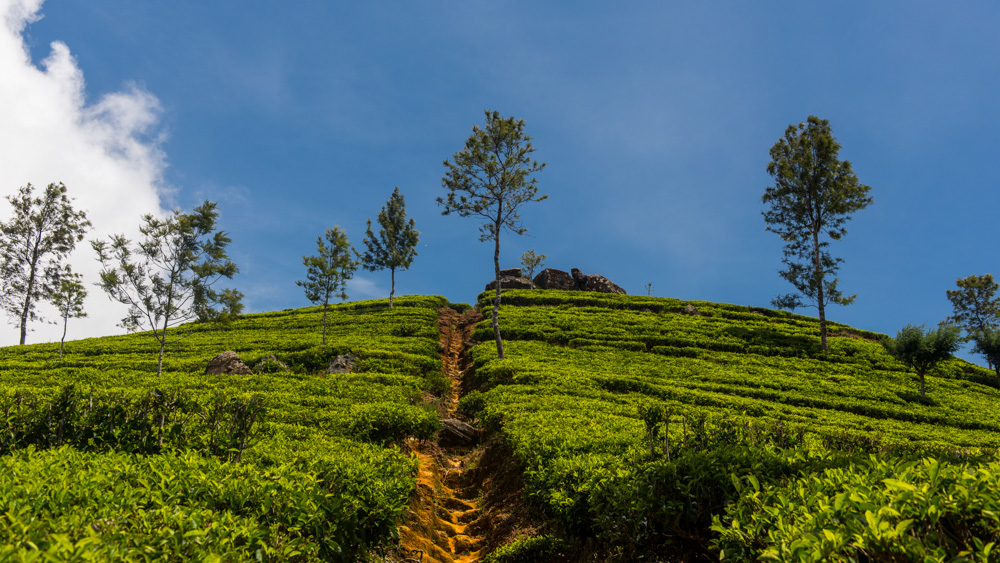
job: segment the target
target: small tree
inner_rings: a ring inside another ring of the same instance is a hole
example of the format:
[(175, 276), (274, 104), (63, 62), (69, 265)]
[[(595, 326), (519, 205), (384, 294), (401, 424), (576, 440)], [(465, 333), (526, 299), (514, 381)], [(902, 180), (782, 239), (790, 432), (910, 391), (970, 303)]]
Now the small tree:
[(371, 219), (367, 221), (366, 235), (363, 241), (366, 249), (363, 255), (359, 255), (363, 267), (370, 272), (389, 268), (391, 273), (390, 308), (392, 308), (395, 290), (395, 273), (397, 269), (406, 270), (417, 255), (416, 248), (419, 238), (419, 233), (415, 228), (415, 223), (413, 219), (406, 220), (405, 201), (397, 186), (391, 197), (378, 214), (377, 219), (380, 226), (378, 237), (373, 233)]
[(1000, 300), (995, 296), (999, 287), (990, 273), (983, 275), (973, 275), (956, 280), (957, 290), (946, 290), (947, 297), (953, 306), (953, 315), (949, 317), (948, 321), (956, 324), (963, 328), (970, 339), (977, 333), (996, 329), (1000, 322)]
[(20, 329), (20, 345), (25, 344), (29, 321), (42, 320), (36, 311), (36, 303), (58, 287), (62, 263), (75, 247), (91, 224), (87, 219), (85, 211), (74, 211), (63, 184), (49, 184), (40, 197), (33, 197), (34, 189), (30, 183), (19, 189), (18, 195), (5, 197), (14, 209), (14, 216), (9, 222), (0, 224), (0, 271), (3, 277), (0, 305)]
[(653, 287), (653, 283), (649, 282), (644, 286), (647, 291), (647, 295), (650, 296), (652, 295)]
[(544, 261), (547, 257), (547, 255), (543, 254), (536, 255), (534, 249), (532, 249), (522, 254), (521, 259), (521, 263), (523, 270), (527, 273), (527, 277), (531, 282), (532, 289), (534, 289), (533, 280), (535, 276), (535, 270), (544, 268)]
[(847, 232), (844, 226), (853, 213), (871, 204), (870, 187), (859, 182), (849, 162), (838, 160), (840, 145), (834, 137), (828, 121), (810, 115), (807, 122), (788, 126), (784, 136), (770, 150), (771, 160), (766, 169), (776, 184), (766, 189), (761, 201), (770, 208), (763, 212), (767, 230), (778, 234), (785, 243), (783, 263), (787, 267), (778, 273), (794, 286), (798, 293), (781, 295), (772, 301), (773, 306), (793, 310), (804, 305), (803, 297), (818, 308), (822, 349), (828, 352), (826, 318), (826, 304), (850, 305), (857, 295), (846, 296), (837, 288), (838, 280), (835, 276), (842, 258), (830, 256), (828, 249), (831, 240), (840, 240)]
[(223, 277), (231, 279), (239, 270), (227, 257), (226, 248), (231, 241), (224, 232), (215, 230), (218, 215), (215, 203), (207, 201), (189, 213), (175, 212), (164, 220), (144, 215), (140, 232), (144, 238), (134, 245), (122, 235), (113, 235), (109, 241), (93, 241), (92, 245), (102, 266), (100, 286), (112, 300), (129, 306), (129, 312), (119, 325), (130, 331), (150, 330), (159, 344), (157, 376), (161, 377), (163, 359), (167, 338), (167, 329), (192, 320), (207, 321), (231, 318), (242, 309), (241, 292), (230, 290), (217, 291), (212, 286)]
[(995, 372), (997, 379), (998, 388), (1000, 388), (1000, 330), (994, 330), (988, 329), (979, 332), (973, 333), (972, 338), (973, 344), (973, 352), (984, 356), (990, 366)]
[(498, 112), (487, 110), (485, 128), (475, 126), (462, 151), (453, 155), (454, 162), (444, 161), (447, 171), (441, 182), (448, 192), (445, 198), (437, 197), (438, 204), (444, 206), (443, 215), (455, 213), (462, 217), (475, 216), (482, 220), (480, 227), (480, 241), (494, 241), (494, 258), (496, 289), (492, 313), (492, 324), (499, 358), (505, 358), (499, 326), (499, 312), (501, 300), (500, 263), (500, 233), (505, 228), (516, 234), (522, 234), (528, 230), (520, 222), (519, 209), (523, 203), (546, 200), (546, 195), (538, 195), (537, 181), (532, 175), (544, 168), (545, 163), (538, 163), (530, 157), (534, 150), (529, 137), (524, 132), (524, 121), (501, 117)]
[(304, 288), (306, 296), (311, 302), (323, 305), (323, 331), (322, 342), (324, 346), (327, 327), (327, 309), (331, 297), (339, 297), (343, 300), (347, 300), (346, 283), (353, 275), (358, 265), (351, 257), (354, 252), (345, 233), (339, 226), (325, 230), (325, 237), (329, 245), (325, 244), (322, 237), (317, 238), (318, 255), (310, 256), (303, 256), (303, 263), (307, 268), (306, 280), (295, 281), (297, 285)]
[(59, 278), (59, 284), (48, 296), (49, 300), (59, 311), (64, 323), (64, 328), (60, 342), (59, 357), (63, 357), (64, 344), (67, 333), (69, 318), (84, 318), (88, 315), (84, 309), (84, 300), (88, 294), (82, 282), (82, 276), (72, 271), (71, 267), (66, 265)]
[(915, 370), (919, 376), (921, 397), (926, 398), (925, 389), (925, 374), (943, 360), (947, 359), (960, 347), (960, 329), (956, 326), (948, 324), (942, 324), (936, 329), (925, 332), (923, 326), (908, 325), (899, 331), (895, 338), (885, 337), (882, 342), (888, 353)]

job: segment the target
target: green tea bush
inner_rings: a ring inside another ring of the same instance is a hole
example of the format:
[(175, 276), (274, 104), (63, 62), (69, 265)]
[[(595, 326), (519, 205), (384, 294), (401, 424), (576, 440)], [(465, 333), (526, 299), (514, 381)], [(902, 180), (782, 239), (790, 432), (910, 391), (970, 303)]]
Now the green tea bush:
[(993, 561), (996, 543), (1000, 540), (1000, 464), (953, 464), (930, 458), (917, 461), (872, 458), (802, 476), (778, 487), (765, 487), (752, 480), (737, 481), (742, 493), (739, 500), (727, 508), (725, 517), (716, 516), (713, 528), (720, 536), (713, 543), (725, 560), (838, 561), (864, 560), (869, 561)]
[(541, 563), (561, 554), (564, 542), (558, 538), (546, 535), (519, 538), (495, 550), (482, 559), (480, 563)]
[[(1000, 391), (974, 382), (974, 375), (988, 371), (953, 359), (928, 379), (930, 402), (909, 401), (911, 371), (885, 353), (875, 334), (831, 323), (830, 352), (820, 351), (817, 321), (807, 317), (733, 305), (580, 292), (508, 290), (500, 330), (507, 335), (507, 360), (498, 360), (487, 339), (470, 351), (479, 392), (460, 403), (465, 412), (477, 416), (485, 428), (501, 433), (523, 471), (527, 495), (571, 538), (595, 540), (610, 554), (640, 561), (667, 550), (680, 550), (711, 558), (720, 556), (712, 521), (751, 494), (745, 483), (754, 482), (763, 490), (784, 490), (790, 484), (857, 461), (866, 452), (876, 452), (880, 459), (913, 459), (930, 455), (975, 467), (994, 458), (1000, 445)], [(751, 559), (773, 546), (767, 533), (755, 538), (746, 549)], [(950, 546), (958, 551), (979, 549), (973, 539)], [(488, 319), (477, 325), (475, 335), (490, 335)], [(775, 521), (761, 521), (759, 530), (767, 530)], [(993, 540), (984, 536), (980, 556)], [(757, 510), (748, 505), (743, 518)]]
[(311, 561), (354, 561), (366, 546), (355, 508), (341, 496), (323, 486), (314, 475), (287, 466), (267, 468), (244, 464), (231, 464), (189, 453), (142, 457), (119, 453), (103, 454), (83, 453), (64, 447), (39, 452), (29, 448), (0, 458), (0, 526), (0, 556), (3, 560), (174, 561), (208, 560)]

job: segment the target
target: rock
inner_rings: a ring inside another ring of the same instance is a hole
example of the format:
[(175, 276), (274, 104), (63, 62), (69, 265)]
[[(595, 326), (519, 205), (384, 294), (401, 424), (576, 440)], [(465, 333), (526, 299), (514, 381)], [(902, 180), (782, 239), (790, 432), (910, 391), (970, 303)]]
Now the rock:
[(686, 304), (683, 309), (682, 313), (687, 315), (700, 316), (701, 314), (694, 306), (690, 304)]
[(249, 375), (254, 373), (239, 357), (234, 351), (226, 351), (221, 353), (209, 361), (205, 373), (206, 375), (235, 374)]
[(253, 373), (273, 373), (288, 372), (289, 370), (288, 366), (284, 363), (277, 359), (275, 355), (270, 354), (255, 364), (253, 368)]
[(442, 427), (438, 434), (438, 444), (443, 447), (462, 446), (470, 446), (474, 445), (478, 442), (480, 431), (469, 424), (457, 419), (445, 419), (441, 421)]
[(579, 290), (626, 295), (625, 290), (604, 277), (599, 275), (583, 275), (577, 267), (570, 270)]
[(566, 290), (570, 291), (578, 289), (575, 281), (571, 275), (564, 271), (548, 268), (539, 273), (534, 279), (535, 288), (542, 289)]
[(357, 363), (358, 357), (352, 353), (348, 353), (348, 354), (336, 356), (330, 363), (325, 373), (328, 374), (349, 373), (353, 370)]
[[(501, 289), (532, 289), (531, 281), (526, 278), (509, 276), (501, 277)], [(485, 291), (495, 290), (496, 284), (496, 279), (486, 285)]]
[(509, 269), (505, 269), (500, 271), (500, 277), (514, 277), (519, 278), (523, 277), (522, 268), (511, 268)]

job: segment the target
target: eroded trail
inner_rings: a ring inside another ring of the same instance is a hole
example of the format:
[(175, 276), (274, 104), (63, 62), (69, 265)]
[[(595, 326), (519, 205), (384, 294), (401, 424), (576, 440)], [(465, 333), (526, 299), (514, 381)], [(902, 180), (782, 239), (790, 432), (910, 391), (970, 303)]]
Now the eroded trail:
[(484, 524), (480, 509), (481, 483), (475, 482), (475, 472), (467, 471), (481, 453), (476, 447), (479, 431), (457, 417), (456, 411), (468, 362), (466, 351), (468, 338), (479, 315), (475, 310), (461, 315), (449, 308), (439, 310), (438, 324), (441, 334), (443, 370), (451, 382), (451, 393), (442, 399), (439, 411), (444, 427), (437, 443), (410, 442), (410, 446), (420, 462), (416, 493), (411, 501), (405, 524), (400, 527), (400, 543), (404, 560), (423, 563), (466, 563), (478, 561), (485, 545)]

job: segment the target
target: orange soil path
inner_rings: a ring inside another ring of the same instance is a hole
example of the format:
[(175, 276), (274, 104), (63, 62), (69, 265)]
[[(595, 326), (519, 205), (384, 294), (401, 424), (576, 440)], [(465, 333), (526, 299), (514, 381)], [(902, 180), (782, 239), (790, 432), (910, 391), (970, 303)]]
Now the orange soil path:
[[(436, 444), (425, 444), (412, 441), (410, 446), (419, 463), (416, 492), (411, 501), (405, 524), (400, 527), (400, 545), (406, 561), (424, 563), (471, 563), (480, 560), (485, 541), (476, 525), (476, 520), (480, 517), (479, 486), (464, 478), (467, 468), (478, 456), (478, 452), (468, 447), (441, 448)], [(451, 380), (451, 392), (442, 405), (447, 417), (454, 417), (460, 396), (465, 364), (465, 343), (475, 322), (475, 313), (471, 311), (462, 316), (450, 308), (441, 308), (438, 323), (441, 334), (443, 372)]]

